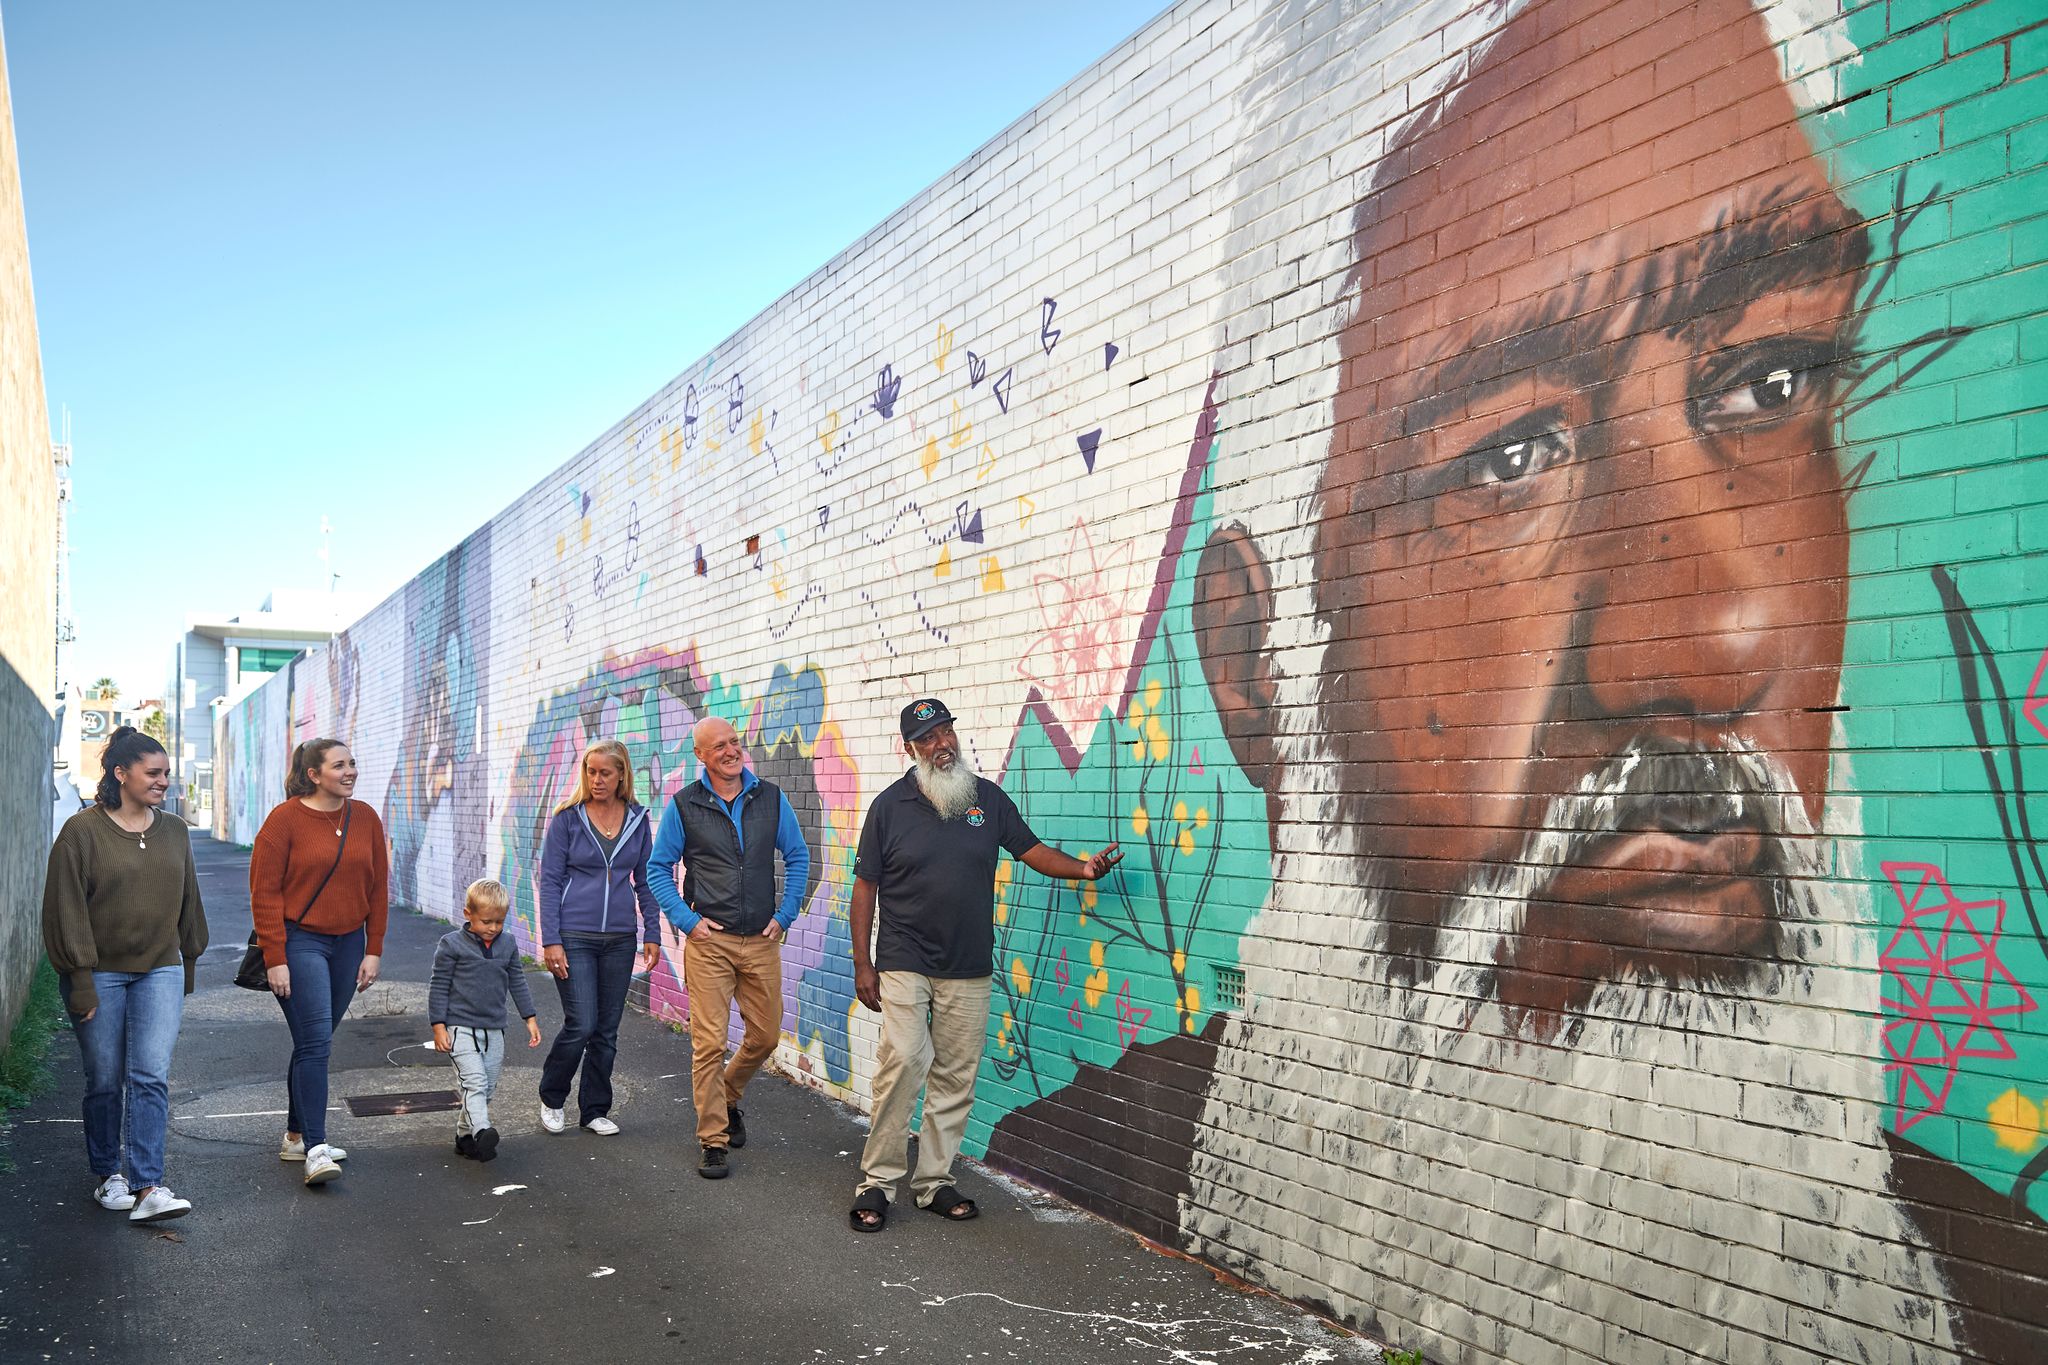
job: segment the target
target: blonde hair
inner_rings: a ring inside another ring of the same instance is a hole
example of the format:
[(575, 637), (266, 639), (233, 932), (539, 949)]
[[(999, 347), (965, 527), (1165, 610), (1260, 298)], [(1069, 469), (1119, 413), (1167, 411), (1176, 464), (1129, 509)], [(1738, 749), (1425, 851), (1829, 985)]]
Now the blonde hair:
[(476, 912), (492, 910), (503, 912), (509, 909), (509, 892), (503, 884), (493, 879), (479, 879), (468, 886), (465, 893), (465, 912)]
[(629, 753), (624, 744), (614, 738), (594, 741), (585, 748), (578, 762), (576, 784), (571, 794), (553, 809), (557, 814), (590, 801), (590, 795), (586, 765), (592, 757), (600, 756), (612, 759), (619, 765), (622, 775), (619, 795), (627, 805), (637, 805), (633, 769)]

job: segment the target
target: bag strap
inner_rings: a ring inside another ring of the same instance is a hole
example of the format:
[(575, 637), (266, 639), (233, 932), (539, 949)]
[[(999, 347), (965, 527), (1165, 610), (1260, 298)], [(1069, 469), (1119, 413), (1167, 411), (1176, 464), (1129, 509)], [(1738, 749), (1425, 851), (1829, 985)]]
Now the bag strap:
[(343, 822), (338, 841), (337, 854), (335, 860), (321, 880), (312, 896), (296, 922), (302, 922), (320, 896), (342, 860), (345, 851), (348, 830), (352, 820), (353, 800), (348, 800), (345, 805)]

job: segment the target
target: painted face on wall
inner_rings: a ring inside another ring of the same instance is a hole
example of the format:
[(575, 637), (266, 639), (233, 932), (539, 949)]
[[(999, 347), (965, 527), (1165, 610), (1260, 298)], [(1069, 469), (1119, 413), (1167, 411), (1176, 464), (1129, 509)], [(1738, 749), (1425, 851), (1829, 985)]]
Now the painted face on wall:
[[(1716, 0), (1669, 15), (1657, 62), (1614, 81), (1608, 47), (1534, 41), (1616, 7), (1563, 0), (1530, 8), (1474, 75), (1392, 151), (1356, 219), (1358, 307), (1346, 329), (1332, 443), (1319, 489), (1315, 560), (1318, 610), (1329, 632), (1318, 717), (1338, 762), (1332, 808), (1371, 856), (1396, 956), (1425, 956), (1459, 897), (1513, 895), (1525, 921), (1500, 952), (1502, 999), (1534, 1011), (1565, 1009), (1629, 969), (1687, 981), (1728, 974), (1773, 951), (1788, 836), (1820, 825), (1845, 620), (1847, 538), (1842, 477), (1832, 439), (1836, 382), (1867, 244), (1806, 144), (1758, 18), (1744, 0)], [(1225, 599), (1266, 589), (1256, 549), (1222, 540), (1207, 552), (1205, 664), (1243, 758), (1271, 763), (1259, 611)]]

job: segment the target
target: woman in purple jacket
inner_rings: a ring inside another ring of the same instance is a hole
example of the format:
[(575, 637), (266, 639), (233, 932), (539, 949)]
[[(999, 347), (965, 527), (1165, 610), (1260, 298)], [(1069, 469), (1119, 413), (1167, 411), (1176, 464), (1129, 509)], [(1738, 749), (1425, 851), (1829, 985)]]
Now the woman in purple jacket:
[(556, 980), (565, 1018), (543, 1066), (539, 1090), (544, 1130), (552, 1134), (564, 1131), (564, 1106), (580, 1063), (579, 1118), (581, 1127), (606, 1137), (620, 1130), (608, 1115), (613, 1097), (611, 1078), (620, 1023), (636, 954), (652, 969), (660, 954), (660, 916), (647, 879), (654, 820), (636, 801), (629, 753), (617, 740), (601, 740), (584, 750), (576, 791), (556, 809), (545, 834), (540, 881), (540, 932), (543, 962)]

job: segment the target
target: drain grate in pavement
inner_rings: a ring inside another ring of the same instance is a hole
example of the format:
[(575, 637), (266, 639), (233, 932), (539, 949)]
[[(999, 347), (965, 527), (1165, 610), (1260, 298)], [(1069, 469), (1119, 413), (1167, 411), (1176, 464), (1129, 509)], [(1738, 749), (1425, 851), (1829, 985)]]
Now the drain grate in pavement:
[(451, 1111), (460, 1108), (457, 1092), (450, 1090), (422, 1091), (346, 1097), (346, 1104), (354, 1117), (390, 1116)]

